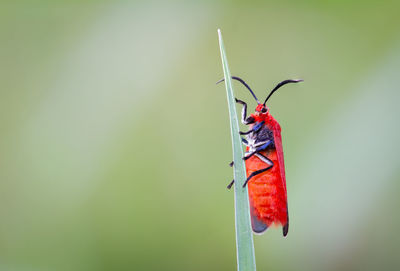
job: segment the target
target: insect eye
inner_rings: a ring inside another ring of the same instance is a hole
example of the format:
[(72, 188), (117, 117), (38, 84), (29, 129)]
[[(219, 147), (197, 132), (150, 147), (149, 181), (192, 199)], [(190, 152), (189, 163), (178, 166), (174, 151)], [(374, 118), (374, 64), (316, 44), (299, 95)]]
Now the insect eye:
[(266, 113), (267, 111), (267, 109), (266, 108), (262, 108), (261, 113)]

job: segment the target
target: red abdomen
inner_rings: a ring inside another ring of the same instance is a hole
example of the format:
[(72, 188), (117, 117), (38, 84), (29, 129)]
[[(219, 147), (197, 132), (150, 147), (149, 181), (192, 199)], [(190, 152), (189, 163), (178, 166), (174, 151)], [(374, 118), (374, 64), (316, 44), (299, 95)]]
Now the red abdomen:
[[(288, 220), (287, 209), (287, 202), (286, 187), (284, 187), (284, 176), (281, 176), (281, 171), (276, 150), (272, 149), (260, 153), (269, 158), (274, 164), (272, 168), (263, 173), (254, 176), (248, 183), (248, 188), (253, 230), (258, 233), (265, 231), (272, 224), (284, 226), (287, 225)], [(268, 167), (267, 164), (254, 155), (246, 161), (247, 176), (258, 170)]]

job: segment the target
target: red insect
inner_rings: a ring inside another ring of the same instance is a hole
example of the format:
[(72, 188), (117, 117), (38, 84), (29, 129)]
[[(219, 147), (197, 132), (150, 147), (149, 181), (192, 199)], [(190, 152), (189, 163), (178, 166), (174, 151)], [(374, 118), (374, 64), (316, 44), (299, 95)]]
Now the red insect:
[[(278, 84), (270, 93), (265, 100), (263, 104), (259, 102), (253, 91), (242, 79), (233, 76), (232, 78), (242, 83), (250, 92), (258, 103), (254, 113), (247, 117), (247, 104), (240, 100), (236, 99), (236, 102), (243, 105), (242, 114), (242, 123), (249, 126), (248, 132), (240, 132), (241, 135), (246, 135), (246, 139), (242, 138), (243, 143), (247, 146), (245, 155), (243, 158), (246, 162), (247, 179), (242, 187), (248, 186), (252, 228), (254, 232), (260, 234), (266, 231), (268, 227), (274, 224), (283, 227), (283, 236), (287, 236), (289, 225), (285, 172), (280, 125), (272, 116), (265, 104), (274, 92), (282, 86), (289, 83), (297, 83), (304, 80), (285, 80)], [(229, 190), (234, 182), (233, 180), (228, 186)], [(218, 82), (225, 81), (223, 79)], [(229, 165), (233, 166), (233, 162)]]

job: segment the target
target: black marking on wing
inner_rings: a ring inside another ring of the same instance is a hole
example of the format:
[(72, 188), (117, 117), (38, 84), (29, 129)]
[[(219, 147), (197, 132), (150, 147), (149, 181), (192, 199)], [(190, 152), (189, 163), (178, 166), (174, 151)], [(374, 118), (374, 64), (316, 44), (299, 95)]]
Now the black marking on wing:
[(250, 201), (250, 208), (252, 229), (254, 233), (258, 234), (262, 234), (264, 232), (268, 229), (268, 225), (267, 225), (257, 217), (255, 208), (254, 207), (252, 203), (252, 201)]
[(252, 224), (252, 228), (254, 233), (261, 234), (267, 230), (268, 228), (268, 226), (263, 222), (259, 219), (258, 218), (257, 216), (253, 215), (251, 217)]
[(286, 223), (282, 228), (284, 238), (285, 237), (286, 237), (288, 233), (289, 225), (289, 223)]

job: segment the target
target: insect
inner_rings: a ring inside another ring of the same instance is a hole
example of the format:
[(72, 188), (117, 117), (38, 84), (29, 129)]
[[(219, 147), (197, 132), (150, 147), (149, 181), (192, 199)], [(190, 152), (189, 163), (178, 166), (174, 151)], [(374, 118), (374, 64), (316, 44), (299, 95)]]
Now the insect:
[[(281, 132), (281, 128), (278, 122), (273, 118), (265, 104), (274, 92), (284, 85), (290, 83), (297, 83), (304, 80), (285, 80), (276, 85), (266, 98), (264, 103), (260, 103), (256, 96), (247, 83), (239, 77), (232, 76), (232, 79), (239, 81), (248, 89), (258, 104), (254, 113), (247, 117), (247, 104), (243, 101), (236, 99), (236, 102), (242, 105), (242, 123), (249, 126), (249, 130), (245, 132), (240, 132), (240, 135), (245, 135), (246, 139), (242, 137), (242, 141), (246, 146), (246, 152), (244, 157), (246, 168), (247, 178), (243, 186), (248, 186), (250, 209), (253, 232), (260, 234), (266, 231), (272, 224), (282, 226), (283, 236), (287, 235), (289, 227), (289, 222), (287, 202), (287, 195)], [(234, 183), (234, 180), (228, 186), (229, 190)], [(217, 84), (225, 80), (222, 78)], [(229, 166), (234, 166), (232, 161)]]

